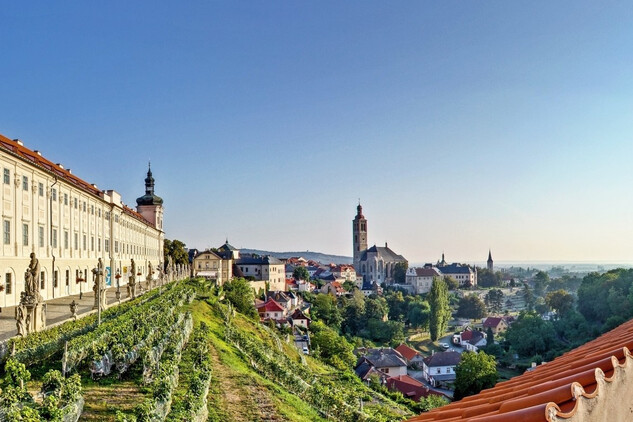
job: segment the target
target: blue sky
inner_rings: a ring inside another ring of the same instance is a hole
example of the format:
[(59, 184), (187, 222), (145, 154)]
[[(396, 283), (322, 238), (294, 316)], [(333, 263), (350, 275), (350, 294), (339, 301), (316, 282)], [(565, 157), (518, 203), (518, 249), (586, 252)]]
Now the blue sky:
[(560, 1), (486, 2), (443, 1), (397, 2), (238, 2), (17, 2), (1, 1), (0, 133), (26, 143), (98, 187), (117, 189), (129, 205), (142, 193), (147, 161), (151, 158), (157, 193), (166, 200), (166, 237), (182, 239), (191, 247), (219, 246), (227, 236), (235, 246), (277, 250), (309, 250), (351, 255), (351, 220), (359, 197), (369, 221), (369, 243), (385, 243), (413, 262), (436, 260), (444, 250), (449, 260), (483, 262), (490, 247), (496, 260), (632, 261), (633, 253), (632, 183), (633, 123), (633, 10), (627, 2)]

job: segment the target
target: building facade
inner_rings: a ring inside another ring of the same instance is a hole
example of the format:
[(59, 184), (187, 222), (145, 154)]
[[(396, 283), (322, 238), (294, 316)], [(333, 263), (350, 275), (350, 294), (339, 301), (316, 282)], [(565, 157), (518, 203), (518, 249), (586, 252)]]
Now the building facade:
[(164, 236), (162, 199), (154, 195), (154, 181), (150, 169), (145, 180), (146, 194), (138, 199), (136, 211), (128, 207), (121, 201), (121, 195), (113, 190), (102, 190), (72, 174), (71, 170), (47, 160), (40, 152), (26, 148), (23, 143), (0, 135), (0, 165), (2, 176), (0, 195), (2, 206), (2, 245), (0, 256), (0, 284), (5, 288), (0, 294), (0, 307), (14, 306), (20, 302), (20, 294), (24, 289), (24, 273), (29, 264), (29, 253), (35, 253), (41, 267), (40, 282), (40, 293), (45, 300), (92, 290), (93, 282), (91, 270), (96, 266), (98, 258), (102, 258), (106, 268), (106, 285), (127, 284), (133, 258), (136, 264), (137, 281), (145, 281), (151, 264), (157, 277), (155, 270), (162, 261)]
[(413, 292), (416, 294), (421, 294), (428, 293), (431, 289), (432, 282), (436, 278), (443, 278), (442, 273), (435, 267), (411, 267), (407, 269), (406, 276), (406, 284), (413, 286)]

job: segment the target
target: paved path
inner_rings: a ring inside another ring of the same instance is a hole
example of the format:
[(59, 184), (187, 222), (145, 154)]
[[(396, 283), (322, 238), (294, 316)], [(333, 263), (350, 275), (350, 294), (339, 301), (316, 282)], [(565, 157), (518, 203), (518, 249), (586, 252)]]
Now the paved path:
[[(47, 307), (47, 328), (60, 324), (70, 319), (71, 314), (70, 309), (70, 304), (74, 299), (78, 305), (77, 312), (80, 317), (92, 313), (97, 312), (92, 310), (94, 303), (94, 293), (91, 289), (88, 293), (83, 293), (81, 300), (78, 295), (67, 296), (46, 301)], [(15, 307), (7, 307), (1, 309), (0, 316), (0, 341), (6, 340), (17, 335), (17, 330), (15, 316)], [(107, 304), (112, 305), (117, 303), (116, 296), (116, 287), (111, 287), (107, 289)], [(122, 285), (121, 290), (121, 303), (130, 299), (127, 296), (126, 287)], [(145, 282), (142, 286), (145, 287)]]

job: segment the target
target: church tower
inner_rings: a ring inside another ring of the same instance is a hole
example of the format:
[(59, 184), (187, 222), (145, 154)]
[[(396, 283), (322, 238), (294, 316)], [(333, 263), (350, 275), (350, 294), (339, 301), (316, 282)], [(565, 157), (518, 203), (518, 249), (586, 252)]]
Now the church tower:
[(150, 165), (148, 169), (147, 176), (145, 179), (145, 195), (141, 197), (137, 198), (137, 212), (143, 216), (147, 220), (154, 225), (156, 229), (163, 231), (163, 199), (154, 194), (154, 185), (155, 179), (153, 178)]
[(353, 264), (357, 273), (360, 273), (360, 267), (359, 263), (363, 251), (367, 250), (367, 221), (362, 213), (362, 207), (359, 202), (357, 209), (357, 214), (353, 221)]
[(489, 254), (487, 262), (487, 269), (492, 272), (494, 271), (493, 268), (493, 260), (491, 255), (491, 251), (489, 249)]

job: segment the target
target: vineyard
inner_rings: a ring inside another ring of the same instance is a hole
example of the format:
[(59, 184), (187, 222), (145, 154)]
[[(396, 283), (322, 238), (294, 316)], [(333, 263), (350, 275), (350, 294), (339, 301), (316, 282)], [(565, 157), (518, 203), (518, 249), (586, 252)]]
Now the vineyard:
[(111, 421), (311, 421), (326, 420), (349, 421), (396, 421), (411, 415), (409, 410), (363, 385), (351, 371), (341, 372), (311, 357), (305, 357), (276, 332), (238, 313), (220, 299), (223, 295), (202, 282), (193, 280), (169, 285), (160, 294), (155, 291), (104, 312), (99, 327), (92, 315), (10, 343), (4, 357), (4, 373), (0, 398), (0, 420)]

